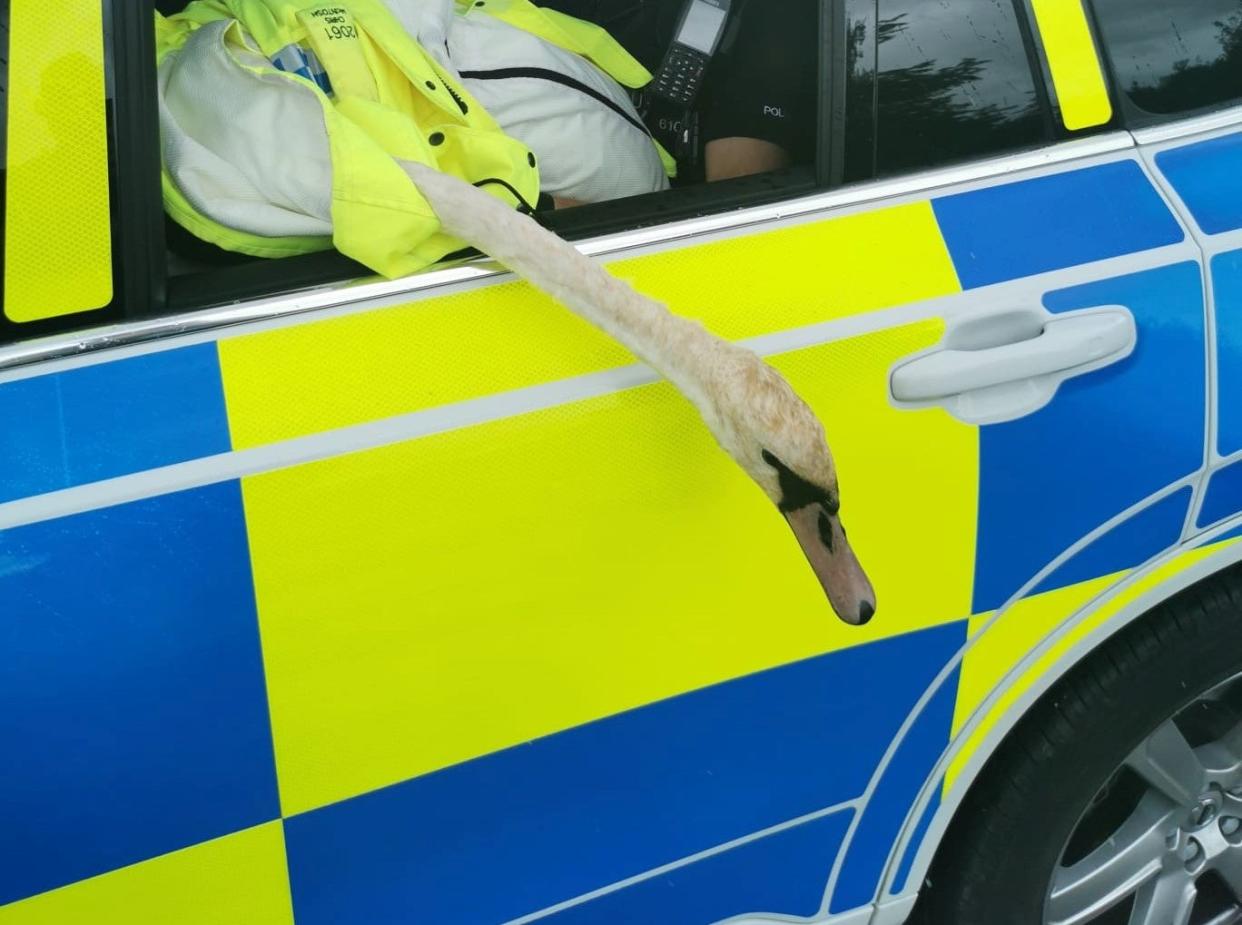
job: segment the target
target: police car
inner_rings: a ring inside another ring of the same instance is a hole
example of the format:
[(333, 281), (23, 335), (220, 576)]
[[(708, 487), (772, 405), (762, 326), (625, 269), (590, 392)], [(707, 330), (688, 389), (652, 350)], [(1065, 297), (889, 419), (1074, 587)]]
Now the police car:
[(211, 252), (165, 224), (161, 206), (151, 6), (140, 3), (6, 1), (4, 8), (4, 316), (0, 326), (0, 923), (497, 923), (706, 925), (719, 922), (1198, 925), (1242, 921), (1242, 187), (1242, 4), (1235, 0), (824, 0), (821, 17), (821, 122), (815, 164), (567, 212), (555, 226), (620, 277), (769, 358), (824, 420), (849, 502), (850, 539), (878, 591), (878, 612), (865, 628), (837, 622), (787, 530), (668, 384), (528, 285), (481, 260), (380, 281), (334, 253), (262, 261)]

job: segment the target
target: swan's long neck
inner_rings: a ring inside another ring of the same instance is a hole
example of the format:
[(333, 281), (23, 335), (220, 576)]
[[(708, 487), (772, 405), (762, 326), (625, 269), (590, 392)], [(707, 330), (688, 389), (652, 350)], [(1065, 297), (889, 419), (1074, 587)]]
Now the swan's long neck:
[[(494, 198), (457, 179), (417, 164), (402, 164), (450, 234), (477, 247), (622, 343), (673, 383), (697, 407), (718, 441), (759, 482), (740, 454), (741, 440), (731, 421), (746, 413), (800, 433), (806, 445), (819, 448), (826, 469), (831, 467), (819, 422), (779, 376), (754, 355), (707, 332), (700, 325), (671, 314), (664, 306), (640, 294), (557, 237)], [(875, 613), (875, 596), (838, 523), (834, 528), (820, 504), (789, 510), (787, 517), (834, 609), (847, 622), (863, 624)], [(745, 356), (757, 366), (733, 362)]]
[(635, 291), (558, 237), (491, 196), (454, 177), (412, 162), (402, 164), (433, 208), (447, 233), (477, 247), (631, 349), (634, 354), (653, 367), (700, 406), (712, 369), (712, 356), (734, 348), (693, 322), (672, 314), (661, 304)]

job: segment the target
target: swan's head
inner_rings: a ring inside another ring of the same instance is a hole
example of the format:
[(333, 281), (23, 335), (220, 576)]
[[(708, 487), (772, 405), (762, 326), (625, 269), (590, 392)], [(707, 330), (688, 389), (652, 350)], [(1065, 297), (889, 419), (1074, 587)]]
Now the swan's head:
[(722, 446), (766, 493), (787, 521), (837, 615), (845, 622), (857, 626), (867, 623), (876, 612), (876, 594), (849, 543), (841, 518), (842, 504), (836, 469), (820, 420), (777, 372), (749, 352), (737, 351), (717, 381), (730, 384), (717, 391), (717, 397), (729, 396), (724, 401), (709, 401), (710, 410), (705, 417)]

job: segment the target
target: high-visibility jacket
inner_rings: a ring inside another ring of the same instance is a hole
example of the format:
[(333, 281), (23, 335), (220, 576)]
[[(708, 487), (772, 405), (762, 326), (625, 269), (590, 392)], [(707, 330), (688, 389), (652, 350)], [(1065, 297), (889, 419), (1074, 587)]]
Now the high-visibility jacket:
[[(303, 0), (194, 0), (182, 13), (156, 20), (160, 70), (164, 200), (171, 217), (198, 237), (230, 250), (268, 257), (306, 253), (332, 246), (388, 277), (418, 271), (463, 246), (441, 232), (435, 214), (396, 160), (416, 161), (463, 178), (517, 208), (531, 208), (540, 193), (539, 160), (528, 145), (505, 132), (446, 63), (417, 40), (405, 20), (420, 4), (456, 16), (449, 0), (350, 0), (338, 4)], [(533, 5), (529, 0), (487, 0), (487, 15), (588, 61), (624, 86), (642, 86), (651, 75), (601, 28)]]

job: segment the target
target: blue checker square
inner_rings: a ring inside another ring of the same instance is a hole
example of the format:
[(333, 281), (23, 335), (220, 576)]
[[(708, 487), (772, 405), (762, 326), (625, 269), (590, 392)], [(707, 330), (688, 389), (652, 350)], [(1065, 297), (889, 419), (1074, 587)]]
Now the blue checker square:
[(230, 482), (0, 532), (0, 804), (0, 905), (277, 818), (279, 808), (262, 662), (239, 484)]
[(225, 452), (231, 447), (216, 345), (212, 343), (176, 349), (0, 384), (0, 503)]
[(1214, 292), (1218, 358), (1217, 363), (1218, 386), (1217, 393), (1219, 426), (1218, 450), (1221, 455), (1229, 456), (1242, 449), (1242, 250), (1235, 250), (1215, 256), (1211, 263)]
[[(835, 913), (862, 906), (871, 901), (880, 885), (891, 848), (899, 836), (907, 815), (934, 766), (949, 742), (958, 689), (959, 674), (956, 669), (934, 694), (902, 741), (863, 812), (862, 819), (852, 839), (829, 910)], [(957, 625), (959, 644), (966, 644), (967, 626), (963, 623)]]
[(1060, 566), (1040, 583), (1031, 594), (1039, 594), (1134, 568), (1179, 544), (1192, 496), (1191, 488), (1185, 487), (1139, 512), (1107, 532)]
[(1173, 185), (1203, 230), (1209, 234), (1219, 234), (1242, 227), (1242, 132), (1162, 152), (1156, 156), (1157, 165)]
[(1186, 235), (1136, 161), (1129, 159), (971, 191), (933, 200), (935, 213), (964, 288), (971, 289), (1182, 242)]
[(1198, 527), (1205, 528), (1242, 513), (1242, 462), (1236, 462), (1217, 471), (1212, 475), (1198, 520)]
[[(980, 614), (997, 608), (1061, 553), (1105, 522), (1198, 470), (1204, 458), (1206, 396), (1205, 327), (1202, 273), (1197, 263), (1188, 262), (1050, 292), (1044, 300), (1049, 311), (1059, 313), (1109, 305), (1124, 305), (1133, 312), (1139, 334), (1133, 355), (1107, 368), (1065, 382), (1049, 406), (1020, 420), (983, 427), (980, 432), (980, 501), (974, 611)], [(1120, 537), (1100, 547), (1106, 554), (1088, 554), (1064, 574), (1076, 582), (1143, 561), (1145, 537), (1136, 545)], [(1163, 507), (1152, 515), (1177, 522), (1182, 512)]]
[(759, 913), (809, 917), (819, 913), (826, 884), (839, 847), (844, 841), (853, 813), (847, 810), (816, 819), (722, 852), (536, 920), (547, 925), (633, 925), (637, 923), (675, 922), (679, 925), (712, 925), (740, 915)]

